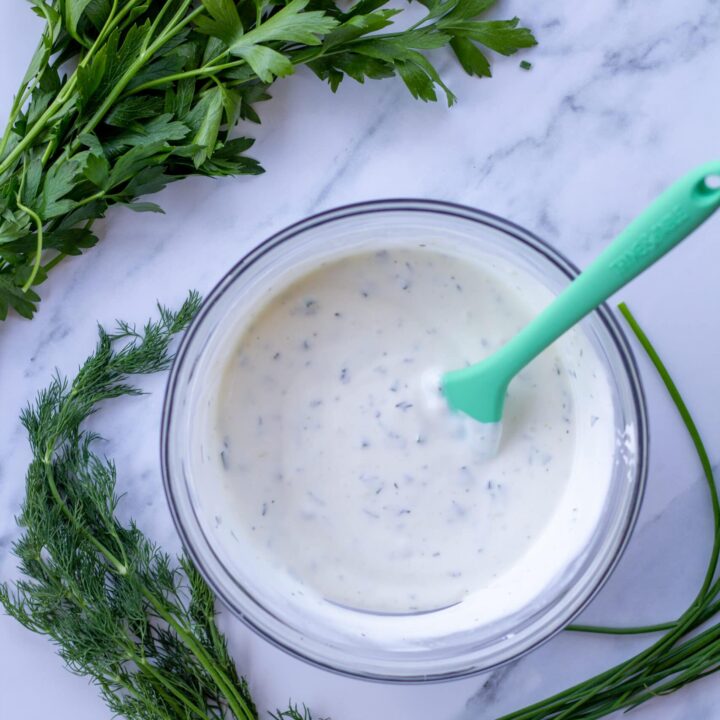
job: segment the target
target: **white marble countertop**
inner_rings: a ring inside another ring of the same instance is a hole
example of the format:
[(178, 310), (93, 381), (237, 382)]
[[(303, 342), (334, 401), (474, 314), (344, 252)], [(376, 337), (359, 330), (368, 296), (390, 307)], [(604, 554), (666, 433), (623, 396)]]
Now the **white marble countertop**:
[[(9, 554), (29, 453), (17, 414), (48, 380), (55, 365), (70, 374), (94, 346), (96, 320), (109, 325), (116, 318), (141, 321), (151, 313), (156, 298), (172, 306), (193, 286), (205, 293), (241, 255), (272, 232), (315, 211), (352, 201), (393, 196), (441, 198), (476, 206), (516, 221), (553, 243), (578, 264), (586, 263), (655, 193), (694, 164), (719, 156), (718, 113), (720, 109), (720, 3), (716, 0), (657, 1), (597, 0), (591, 3), (555, 0), (542, 3), (500, 2), (502, 14), (519, 13), (535, 30), (542, 44), (528, 55), (535, 67), (528, 73), (518, 69), (519, 57), (497, 61), (494, 81), (469, 79), (447, 61), (445, 77), (461, 100), (454, 109), (412, 101), (398, 81), (344, 85), (336, 95), (305, 71), (277, 85), (273, 100), (262, 107), (264, 124), (249, 131), (259, 139), (253, 151), (269, 172), (260, 178), (185, 181), (159, 196), (167, 216), (113, 212), (102, 230), (103, 242), (83, 258), (62, 264), (45, 286), (42, 310), (32, 324), (12, 317), (0, 330), (0, 577), (12, 576), (14, 563)], [(314, 669), (275, 650), (223, 612), (241, 673), (247, 674), (261, 708), (284, 706), (290, 697), (335, 720), (486, 720), (582, 679), (637, 651), (648, 639), (600, 638), (562, 634), (531, 656), (484, 676), (433, 686), (385, 686), (346, 679)], [(640, 522), (620, 568), (583, 617), (584, 621), (647, 622), (669, 619), (685, 607), (699, 585), (710, 545), (711, 519), (700, 470), (682, 426), (648, 361), (638, 356), (649, 401), (652, 455), (648, 490)], [(720, 346), (718, 269), (720, 265), (720, 220), (715, 219), (622, 294), (666, 359), (699, 424), (716, 464), (720, 457)], [(110, 715), (86, 680), (67, 673), (48, 642), (0, 616), (0, 718), (109, 719)], [(153, 397), (122, 402), (95, 421), (118, 465), (121, 489), (129, 493), (123, 509), (168, 550), (179, 548), (161, 488), (158, 458), (159, 411), (163, 378), (156, 379)], [(0, 9), (0, 116), (4, 117), (37, 37), (38, 23), (23, 0), (4, 0)], [(711, 677), (668, 698), (654, 700), (631, 716), (659, 720), (718, 718), (720, 679)]]

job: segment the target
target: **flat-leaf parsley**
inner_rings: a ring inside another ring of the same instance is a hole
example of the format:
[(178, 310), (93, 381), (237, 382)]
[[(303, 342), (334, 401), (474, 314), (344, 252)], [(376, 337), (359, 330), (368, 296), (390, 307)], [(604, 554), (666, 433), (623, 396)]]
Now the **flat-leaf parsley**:
[(253, 140), (230, 135), (239, 120), (259, 122), (256, 104), (268, 98), (268, 85), (305, 64), (335, 90), (346, 76), (358, 81), (399, 76), (415, 98), (434, 101), (440, 88), (450, 105), (455, 100), (426, 53), (449, 44), (468, 73), (490, 76), (487, 50), (507, 55), (536, 44), (533, 35), (515, 19), (506, 22), (476, 19), (497, 0), (421, 0), (428, 12), (410, 27), (394, 32), (390, 27), (401, 10), (387, 8), (388, 0), (360, 0), (346, 9), (331, 0), (32, 0), (33, 10), (47, 21), (41, 41), (15, 98), (6, 130), (0, 139), (0, 320), (5, 319), (10, 308), (30, 319), (40, 298), (33, 288), (43, 282), (52, 268), (67, 256), (78, 255), (98, 241), (92, 226), (112, 205), (123, 205), (141, 213), (162, 211), (156, 204), (136, 200), (191, 174), (215, 176), (261, 173), (260, 164), (245, 154)]

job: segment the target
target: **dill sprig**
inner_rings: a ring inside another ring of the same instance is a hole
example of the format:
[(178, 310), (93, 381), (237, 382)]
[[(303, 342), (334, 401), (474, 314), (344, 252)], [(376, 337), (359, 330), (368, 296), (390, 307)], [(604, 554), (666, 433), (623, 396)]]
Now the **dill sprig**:
[(181, 557), (177, 563), (145, 537), (135, 524), (123, 525), (117, 519), (116, 469), (112, 462), (92, 452), (96, 436), (82, 425), (104, 400), (140, 392), (128, 382), (130, 376), (164, 371), (171, 361), (170, 346), (173, 336), (184, 329), (197, 311), (200, 298), (193, 292), (177, 313), (160, 307), (160, 319), (138, 330), (123, 322), (113, 335), (101, 330), (98, 345), (71, 383), (57, 374), (51, 383), (21, 415), (32, 448), (32, 461), (27, 472), (25, 500), (18, 521), (24, 532), (14, 546), (23, 578), (12, 588), (0, 585), (0, 602), (8, 613), (31, 630), (51, 637), (71, 671), (92, 677), (112, 711), (132, 720), (177, 720), (181, 718), (253, 720), (258, 716), (244, 680), (239, 678), (223, 637), (215, 625), (214, 597), (187, 557)]
[(389, 0), (359, 0), (350, 6), (333, 0), (31, 0), (32, 8), (46, 23), (40, 42), (14, 100), (5, 132), (0, 137), (0, 321), (11, 308), (24, 317), (32, 318), (40, 298), (35, 289), (64, 257), (81, 254), (99, 240), (92, 227), (112, 206), (121, 205), (135, 211), (162, 211), (155, 203), (137, 200), (189, 175), (223, 176), (262, 173), (259, 163), (246, 155), (254, 141), (230, 135), (239, 121), (260, 122), (256, 104), (269, 98), (268, 89), (276, 78), (288, 76), (304, 64), (335, 90), (346, 76), (358, 82), (399, 76), (415, 98), (433, 102), (441, 92), (451, 105), (455, 99), (428, 56), (430, 51), (449, 46), (466, 72), (480, 77), (492, 75), (487, 51), (507, 56), (536, 43), (531, 31), (519, 26), (519, 20), (478, 20), (497, 0), (420, 0), (427, 10), (417, 22), (399, 32), (391, 28), (402, 9), (386, 7)]
[[(304, 704), (301, 708), (291, 703), (287, 710), (279, 710), (275, 713), (271, 713), (271, 718), (274, 720), (313, 720), (313, 717), (309, 709)], [(322, 718), (319, 720), (330, 720), (326, 718)]]
[(720, 505), (713, 468), (699, 431), (674, 381), (653, 345), (627, 306), (621, 303), (619, 309), (660, 376), (690, 436), (701, 464), (709, 493), (714, 522), (712, 550), (703, 582), (694, 600), (682, 615), (674, 621), (638, 627), (571, 626), (571, 630), (607, 634), (634, 634), (664, 632), (662, 636), (644, 651), (606, 671), (544, 700), (504, 716), (498, 720), (589, 720), (604, 717), (618, 711), (632, 709), (653, 698), (671, 693), (688, 684), (720, 670), (720, 623), (705, 625), (720, 612), (720, 578), (717, 571), (720, 552)]

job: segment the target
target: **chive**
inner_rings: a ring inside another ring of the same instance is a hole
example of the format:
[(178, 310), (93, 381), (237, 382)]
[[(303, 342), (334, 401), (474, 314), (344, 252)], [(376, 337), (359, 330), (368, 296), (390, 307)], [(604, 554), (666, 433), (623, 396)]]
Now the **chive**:
[(649, 647), (623, 663), (530, 706), (503, 716), (500, 720), (586, 720), (603, 717), (620, 710), (629, 710), (659, 695), (667, 694), (720, 670), (720, 623), (716, 623), (697, 633), (697, 629), (720, 612), (720, 578), (716, 578), (720, 545), (720, 505), (716, 483), (711, 463), (700, 433), (682, 396), (663, 361), (643, 330), (626, 305), (622, 303), (618, 308), (661, 378), (694, 445), (708, 488), (713, 516), (713, 544), (704, 581), (694, 600), (681, 616), (673, 621), (638, 627), (611, 627), (584, 625), (569, 626), (569, 630), (595, 633), (625, 635), (667, 631)]

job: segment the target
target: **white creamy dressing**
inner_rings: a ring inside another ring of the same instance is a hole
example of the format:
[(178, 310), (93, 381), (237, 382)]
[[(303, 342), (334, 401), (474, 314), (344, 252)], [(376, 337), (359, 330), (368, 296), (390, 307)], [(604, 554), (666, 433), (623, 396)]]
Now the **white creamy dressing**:
[(244, 558), (274, 568), (306, 591), (342, 606), (378, 612), (404, 613), (448, 607), (470, 596), (480, 597), (497, 615), (526, 603), (573, 560), (596, 525), (611, 471), (613, 451), (612, 409), (606, 380), (583, 333), (575, 331), (532, 363), (511, 385), (506, 405), (500, 453), (490, 462), (482, 458), (468, 422), (449, 412), (437, 389), (438, 373), (480, 360), (503, 344), (538, 312), (536, 280), (421, 247), (361, 253), (329, 261), (274, 291), (250, 318), (239, 318), (232, 344), (208, 404), (203, 446), (204, 472), (209, 486), (218, 487), (214, 521), (229, 530)]

